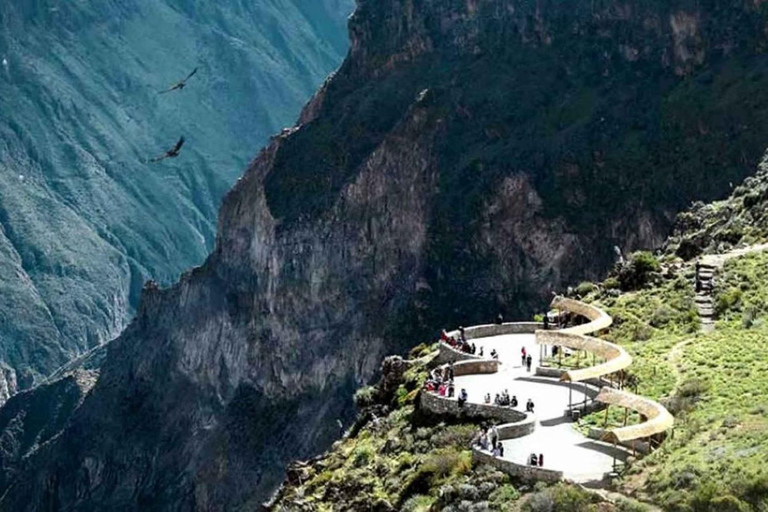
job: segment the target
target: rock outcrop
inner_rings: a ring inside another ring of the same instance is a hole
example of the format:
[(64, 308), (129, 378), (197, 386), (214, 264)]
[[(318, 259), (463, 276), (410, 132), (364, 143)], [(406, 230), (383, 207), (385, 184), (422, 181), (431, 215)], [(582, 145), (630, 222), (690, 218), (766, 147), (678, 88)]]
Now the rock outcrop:
[[(99, 381), (61, 434), (26, 458), (3, 493), (0, 507), (12, 510), (76, 509), (227, 510), (253, 507), (276, 487), (289, 460), (308, 457), (329, 445), (338, 433), (336, 420), (352, 418), (351, 390), (374, 377), (381, 357), (426, 340), (442, 325), (483, 323), (502, 311), (507, 318), (528, 315), (548, 302), (552, 288), (603, 272), (612, 263), (614, 244), (627, 250), (659, 243), (681, 206), (722, 193), (727, 183), (746, 174), (768, 136), (768, 115), (721, 98), (718, 92), (746, 62), (756, 84), (762, 84), (760, 49), (766, 44), (762, 10), (749, 1), (735, 8), (715, 2), (599, 2), (362, 0), (350, 22), (351, 48), (347, 61), (305, 111), (304, 124), (273, 138), (226, 198), (221, 209), (215, 250), (206, 262), (168, 289), (145, 289), (136, 319), (110, 347)], [(759, 105), (768, 88), (731, 84), (732, 94)]]

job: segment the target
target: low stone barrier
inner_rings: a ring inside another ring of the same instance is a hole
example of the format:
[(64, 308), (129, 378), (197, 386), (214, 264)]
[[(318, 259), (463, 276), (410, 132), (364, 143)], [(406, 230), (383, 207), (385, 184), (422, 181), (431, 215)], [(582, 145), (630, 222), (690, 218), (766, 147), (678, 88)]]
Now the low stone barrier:
[(502, 363), (500, 361), (492, 359), (481, 359), (479, 360), (465, 361), (457, 363), (453, 365), (454, 373), (455, 377), (477, 374), (489, 374), (496, 373)]
[[(455, 398), (442, 397), (437, 394), (422, 390), (420, 394), (420, 404), (421, 408), (437, 415), (444, 415), (459, 418), (479, 418), (497, 421), (503, 423), (516, 424), (527, 420), (528, 416), (524, 413), (508, 407), (502, 407), (489, 404), (465, 403), (463, 407), (459, 407), (458, 402)], [(529, 427), (520, 427), (520, 432), (531, 433), (536, 424), (532, 421)], [(520, 437), (511, 435), (514, 430), (510, 430), (510, 437)]]
[[(532, 415), (528, 415), (525, 419), (516, 423), (510, 423), (497, 426), (497, 432), (498, 430), (500, 440), (514, 439), (532, 434), (534, 432), (536, 424), (536, 418)], [(519, 413), (522, 414), (526, 416), (524, 413)]]
[(532, 481), (557, 482), (563, 479), (563, 472), (551, 470), (542, 467), (519, 464), (509, 460), (496, 457), (477, 448), (473, 448), (473, 463), (486, 464), (526, 481)]

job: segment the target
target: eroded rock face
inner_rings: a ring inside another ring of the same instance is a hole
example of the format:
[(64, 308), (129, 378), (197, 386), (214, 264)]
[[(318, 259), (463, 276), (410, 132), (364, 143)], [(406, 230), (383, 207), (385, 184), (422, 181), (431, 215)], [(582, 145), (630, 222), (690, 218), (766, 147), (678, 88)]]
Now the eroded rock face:
[[(440, 326), (489, 322), (501, 310), (506, 318), (524, 318), (549, 301), (551, 291), (582, 278), (600, 275), (613, 261), (615, 244), (626, 250), (653, 245), (667, 229), (675, 211), (694, 198), (714, 195), (733, 176), (742, 176), (761, 149), (751, 135), (733, 141), (732, 127), (719, 121), (724, 111), (742, 108), (710, 100), (725, 77), (723, 59), (738, 53), (733, 67), (748, 61), (760, 70), (763, 32), (736, 31), (745, 19), (763, 22), (751, 3), (723, 15), (715, 2), (653, 4), (642, 2), (438, 1), (364, 0), (351, 20), (352, 50), (344, 65), (305, 111), (302, 125), (275, 137), (225, 199), (221, 210), (215, 251), (202, 267), (191, 270), (171, 289), (145, 289), (137, 318), (111, 346), (99, 381), (61, 435), (28, 457), (0, 502), (10, 510), (42, 510), (48, 507), (91, 509), (229, 510), (254, 507), (275, 488), (289, 460), (308, 457), (327, 446), (338, 434), (337, 420), (351, 417), (353, 388), (372, 379), (383, 356), (430, 339)], [(768, 118), (755, 106), (743, 118), (768, 141)], [(766, 87), (748, 90), (750, 96), (768, 94)], [(691, 101), (703, 110), (691, 116)]]

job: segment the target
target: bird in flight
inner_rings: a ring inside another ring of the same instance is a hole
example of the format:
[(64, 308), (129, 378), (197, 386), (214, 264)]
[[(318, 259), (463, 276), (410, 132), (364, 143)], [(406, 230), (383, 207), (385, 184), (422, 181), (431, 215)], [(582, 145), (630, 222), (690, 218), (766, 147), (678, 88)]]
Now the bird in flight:
[(154, 163), (158, 162), (167, 158), (174, 158), (178, 157), (181, 149), (185, 142), (185, 138), (182, 136), (173, 148), (169, 149), (164, 155), (154, 158), (149, 163)]
[(198, 69), (197, 66), (188, 76), (177, 83), (168, 89), (163, 91), (160, 91), (159, 94), (165, 94), (177, 90), (182, 90), (187, 85), (186, 82), (197, 73)]

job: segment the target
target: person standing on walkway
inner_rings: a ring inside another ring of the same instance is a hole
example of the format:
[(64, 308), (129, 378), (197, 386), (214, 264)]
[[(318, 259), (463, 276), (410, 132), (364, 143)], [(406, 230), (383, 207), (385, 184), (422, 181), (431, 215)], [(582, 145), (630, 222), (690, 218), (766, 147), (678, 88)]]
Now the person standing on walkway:
[(527, 351), (526, 350), (524, 346), (523, 346), (521, 350), (522, 361), (522, 365), (525, 366), (526, 362)]
[(527, 371), (529, 372), (531, 371), (532, 363), (532, 357), (529, 353), (529, 355), (527, 355), (525, 363), (526, 363)]
[(543, 454), (540, 453), (538, 459), (538, 465), (539, 467), (543, 467)]
[(497, 429), (495, 425), (493, 425), (490, 430), (490, 434), (491, 442), (494, 450), (499, 442), (499, 434)]
[(529, 398), (526, 404), (526, 412), (534, 413), (534, 402)]
[(462, 388), (462, 389), (458, 398), (458, 406), (463, 409), (464, 404), (467, 402), (468, 396), (467, 392), (465, 388)]

